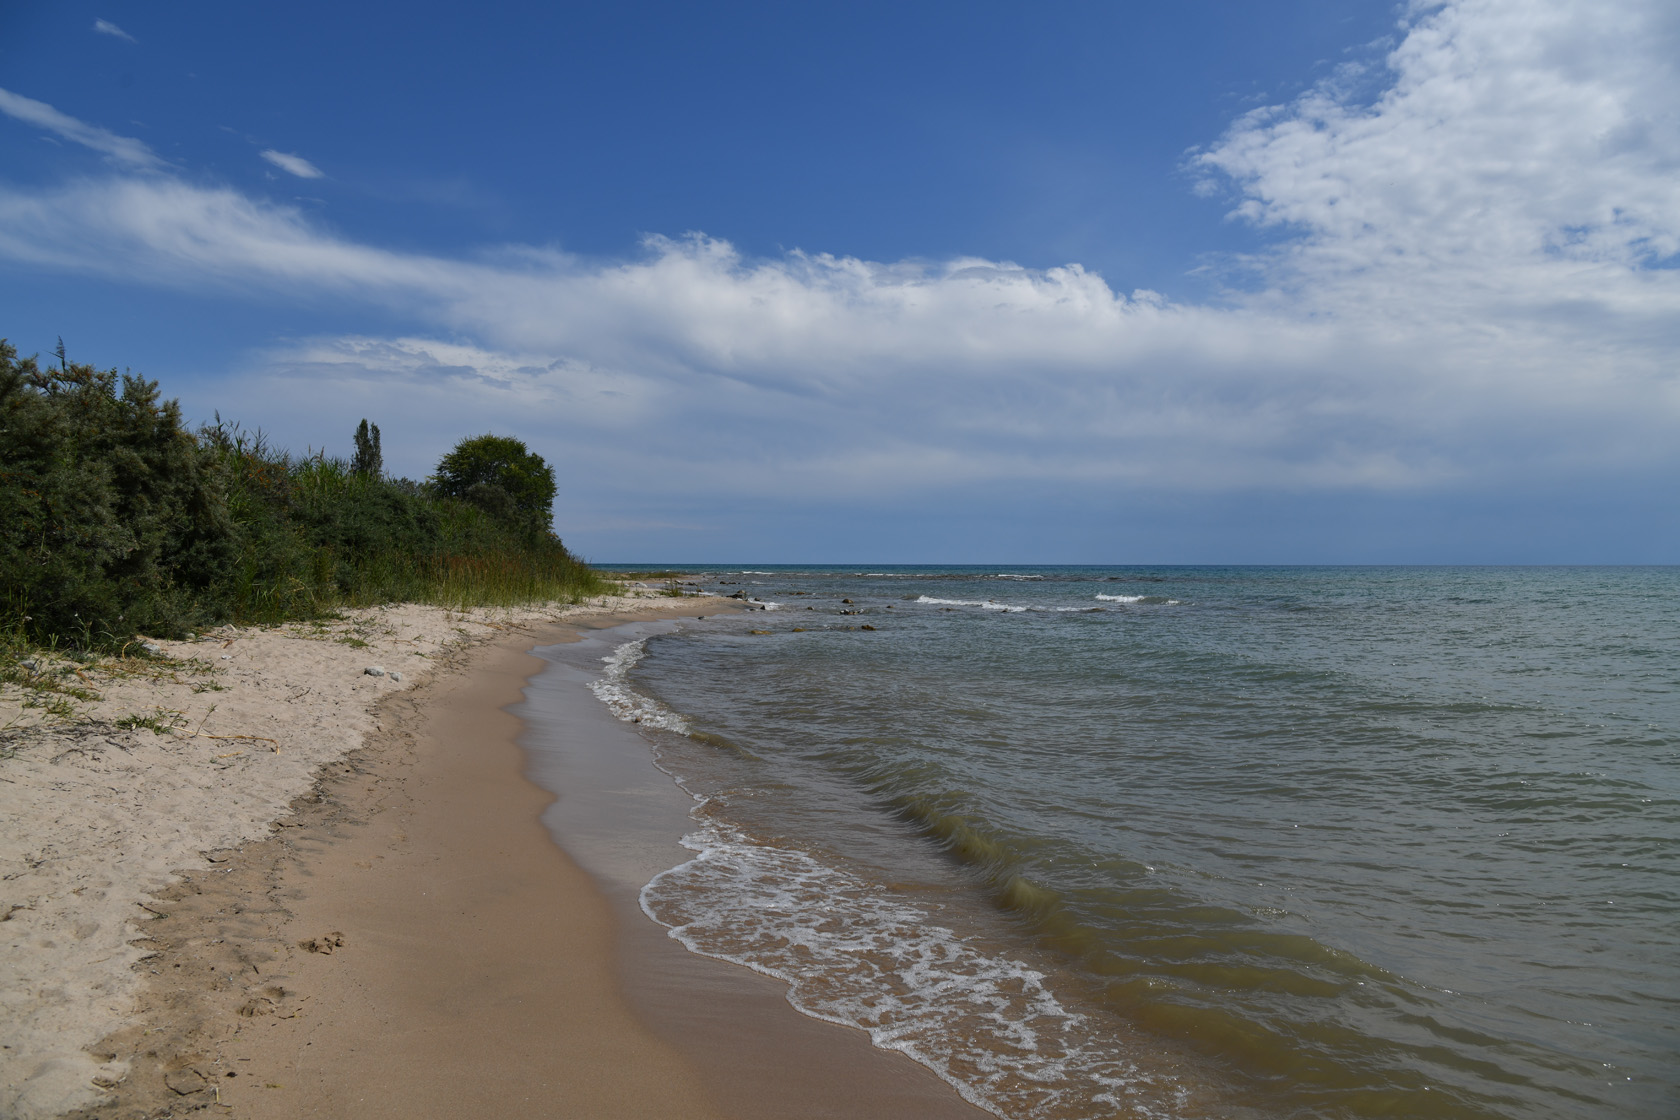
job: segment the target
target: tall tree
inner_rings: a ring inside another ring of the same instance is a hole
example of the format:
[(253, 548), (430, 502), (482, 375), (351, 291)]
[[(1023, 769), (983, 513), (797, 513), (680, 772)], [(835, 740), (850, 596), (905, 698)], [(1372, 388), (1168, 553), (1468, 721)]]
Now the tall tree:
[(382, 453), (379, 426), (369, 424), (367, 419), (363, 417), (354, 435), (355, 451), (351, 466), (352, 473), (376, 479), (383, 477)]

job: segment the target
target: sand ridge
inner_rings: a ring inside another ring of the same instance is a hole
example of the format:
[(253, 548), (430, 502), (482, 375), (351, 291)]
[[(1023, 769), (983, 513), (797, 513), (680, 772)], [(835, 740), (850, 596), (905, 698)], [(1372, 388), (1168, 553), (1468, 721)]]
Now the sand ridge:
[(599, 598), (578, 606), (461, 612), (412, 604), (345, 612), (340, 619), (261, 629), (221, 629), (187, 642), (157, 641), (159, 658), (106, 670), (67, 668), (91, 695), (68, 724), (51, 721), (13, 686), (0, 694), (0, 956), (0, 1115), (33, 1120), (93, 1104), (130, 1073), (118, 1052), (87, 1049), (128, 1024), (157, 947), (146, 933), (192, 879), (226, 874), (232, 849), (263, 837), (320, 776), (380, 729), (379, 703), (430, 679), (453, 652), (514, 632), (603, 612), (694, 610), (694, 601), (644, 595)]

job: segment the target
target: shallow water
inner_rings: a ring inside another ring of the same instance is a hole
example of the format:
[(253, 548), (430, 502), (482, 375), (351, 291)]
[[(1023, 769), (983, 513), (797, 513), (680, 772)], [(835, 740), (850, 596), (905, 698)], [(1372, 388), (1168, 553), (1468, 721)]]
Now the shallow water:
[(1039, 568), (998, 571), (899, 568), (870, 571), (713, 570), (708, 589), (745, 592), (778, 608), (710, 619), (614, 651), (596, 690), (622, 717), (641, 720), (667, 767), (704, 799), (688, 842), (696, 857), (647, 884), (643, 907), (691, 948), (785, 978), (802, 1011), (855, 1025), (932, 1067), (974, 1101), (1006, 1116), (1673, 1117), (1680, 1106), (1680, 569)]

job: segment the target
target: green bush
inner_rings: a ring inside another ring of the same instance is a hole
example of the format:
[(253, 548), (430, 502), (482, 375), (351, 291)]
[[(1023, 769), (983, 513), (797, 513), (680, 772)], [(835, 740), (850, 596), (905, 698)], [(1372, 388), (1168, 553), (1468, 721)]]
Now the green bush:
[[(172, 635), (221, 621), (272, 623), (352, 606), (409, 599), (460, 606), (578, 599), (605, 587), (593, 571), (569, 554), (548, 527), (553, 471), (517, 441), (496, 441), (502, 457), (457, 454), (494, 436), (465, 441), (438, 468), (447, 485), (383, 478), (376, 426), (358, 428), (354, 464), (320, 455), (298, 459), (271, 447), (261, 433), (217, 421), (195, 434), (184, 429), (176, 402), (160, 402), (157, 383), (102, 370), (60, 361), (58, 370), (44, 369), (0, 339), (0, 626), (34, 642), (87, 647), (116, 645), (138, 633)], [(486, 462), (500, 465), (457, 491), (462, 465), (476, 471)]]
[(175, 633), (219, 614), (215, 586), (232, 557), (236, 544), (215, 464), (183, 426), (176, 402), (159, 402), (157, 384), (138, 378), (115, 373), (67, 363), (43, 371), (34, 358), (18, 361), (13, 347), (0, 339), (0, 573), (4, 597), (0, 602), (35, 637), (50, 635), (87, 644), (138, 631)]

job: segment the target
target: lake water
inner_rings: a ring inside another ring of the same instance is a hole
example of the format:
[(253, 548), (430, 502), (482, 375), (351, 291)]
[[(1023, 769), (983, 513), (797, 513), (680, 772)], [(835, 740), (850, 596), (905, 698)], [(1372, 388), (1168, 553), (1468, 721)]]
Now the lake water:
[(772, 609), (711, 618), (613, 651), (596, 691), (648, 733), (665, 768), (698, 797), (688, 861), (646, 885), (642, 907), (692, 949), (783, 978), (801, 1011), (859, 1027), (930, 1066), (973, 1101), (1007, 1117), (1674, 1117), (1680, 1114), (1680, 568), (767, 568), (693, 569), (705, 590), (746, 593)]

